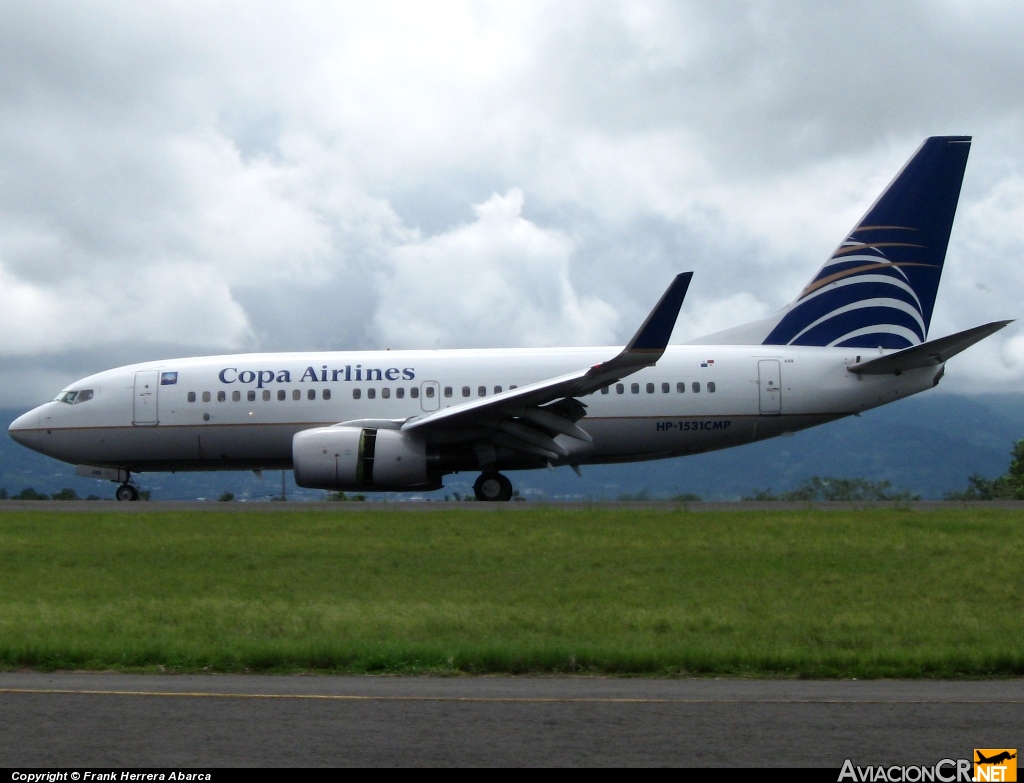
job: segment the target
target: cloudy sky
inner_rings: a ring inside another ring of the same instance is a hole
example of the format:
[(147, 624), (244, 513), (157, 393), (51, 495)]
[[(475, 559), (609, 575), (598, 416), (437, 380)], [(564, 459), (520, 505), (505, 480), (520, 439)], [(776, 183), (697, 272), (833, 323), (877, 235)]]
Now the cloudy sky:
[[(969, 134), (975, 138), (931, 331), (934, 337), (993, 319), (1024, 317), (1024, 5), (980, 0), (918, 3), (723, 2), (267, 3), (0, 2), (0, 407), (35, 404), (78, 376), (134, 361), (183, 355), (259, 350), (613, 344), (627, 339), (675, 272), (697, 273), (673, 339), (680, 341), (766, 315), (791, 300), (926, 135)], [(959, 392), (1020, 390), (1024, 381), (1024, 329), (1013, 326), (951, 363), (942, 387)]]

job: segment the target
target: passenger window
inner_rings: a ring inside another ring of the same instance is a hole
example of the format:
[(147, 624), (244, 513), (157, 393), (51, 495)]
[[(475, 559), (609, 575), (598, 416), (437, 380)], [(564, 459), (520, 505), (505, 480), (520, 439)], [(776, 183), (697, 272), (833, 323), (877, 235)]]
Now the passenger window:
[(385, 399), (390, 398), (391, 394), (389, 386), (381, 389), (381, 397)]
[(301, 399), (301, 391), (298, 389), (294, 389), (292, 392), (292, 400), (297, 401)]
[(707, 385), (707, 391), (710, 393), (714, 393), (716, 390), (716, 386), (715, 382), (708, 382)]
[(510, 385), (509, 388), (511, 390), (518, 388), (518, 386), (513, 384), (514, 385)]
[(606, 395), (610, 393), (610, 388), (607, 386), (601, 388), (600, 393)]
[(241, 400), (241, 396), (240, 391), (236, 390), (232, 392), (232, 401), (236, 402)]
[(264, 401), (270, 401), (271, 397), (271, 394), (269, 390), (263, 390), (262, 395), (263, 402)]
[(692, 390), (695, 394), (700, 392), (700, 383), (698, 382), (693, 382), (692, 385)]
[(632, 383), (630, 389), (632, 394), (638, 394), (639, 392), (639, 384), (637, 383)]
[(495, 394), (499, 394), (503, 391), (501, 386), (495, 386), (494, 388), (494, 392)]
[(217, 394), (217, 400), (218, 402), (222, 402), (226, 401), (226, 392), (224, 391), (219, 391)]
[(398, 399), (402, 399), (405, 395), (405, 391), (404, 387), (397, 387), (396, 390), (396, 396)]
[(677, 382), (676, 389), (678, 394), (679, 393), (685, 393), (685, 382)]
[(202, 394), (202, 401), (205, 402), (210, 402), (211, 400), (211, 393), (205, 390)]
[(444, 395), (447, 399), (448, 398), (452, 397), (453, 392), (452, 387), (448, 386), (447, 386), (445, 387), (444, 388)]
[(331, 390), (325, 388), (322, 392), (322, 399), (325, 400), (330, 400), (331, 398)]
[(483, 397), (486, 396), (486, 387), (482, 386), (479, 386), (477, 391), (479, 397)]
[(655, 386), (654, 383), (647, 383), (646, 386), (646, 392), (649, 394), (653, 394), (655, 390)]
[(470, 387), (468, 386), (463, 386), (461, 392), (463, 397), (469, 397), (470, 395)]
[(620, 383), (616, 384), (616, 390), (617, 394), (623, 394), (624, 392), (624, 385)]
[(375, 399), (376, 395), (376, 389), (371, 387), (367, 389), (367, 398), (370, 399)]
[(187, 397), (187, 401), (190, 403), (194, 403), (196, 400), (196, 393), (194, 392), (188, 392)]
[(360, 388), (353, 388), (352, 393), (353, 399), (357, 400), (361, 398), (361, 392)]
[(666, 393), (666, 394), (670, 392), (670, 384), (664, 381), (661, 385), (661, 389), (662, 393)]
[(286, 400), (286, 391), (283, 389), (279, 389), (277, 393), (277, 397), (278, 401), (282, 401)]
[(433, 386), (428, 386), (425, 391), (425, 396), (432, 399), (435, 395), (435, 390)]
[(256, 394), (255, 390), (249, 390), (247, 393), (247, 401), (255, 401), (256, 399)]
[(312, 400), (311, 401), (316, 399), (316, 389), (312, 388), (310, 388), (307, 392), (307, 396), (308, 400)]

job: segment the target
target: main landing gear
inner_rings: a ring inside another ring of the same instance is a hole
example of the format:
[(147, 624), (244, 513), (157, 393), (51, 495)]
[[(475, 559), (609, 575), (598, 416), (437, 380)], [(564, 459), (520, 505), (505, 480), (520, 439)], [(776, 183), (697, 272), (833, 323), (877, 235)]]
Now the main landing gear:
[(479, 476), (474, 485), (475, 496), (478, 501), (508, 501), (512, 499), (513, 489), (510, 479), (501, 474), (496, 472), (485, 472)]

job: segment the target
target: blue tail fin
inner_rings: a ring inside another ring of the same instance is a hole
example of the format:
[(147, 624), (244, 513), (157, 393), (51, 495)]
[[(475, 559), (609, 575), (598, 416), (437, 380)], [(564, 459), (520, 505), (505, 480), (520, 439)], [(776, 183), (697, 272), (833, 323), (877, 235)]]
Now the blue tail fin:
[(775, 345), (791, 345), (905, 348), (926, 340), (972, 137), (953, 136), (928, 138), (793, 303), (786, 310), (763, 343)]

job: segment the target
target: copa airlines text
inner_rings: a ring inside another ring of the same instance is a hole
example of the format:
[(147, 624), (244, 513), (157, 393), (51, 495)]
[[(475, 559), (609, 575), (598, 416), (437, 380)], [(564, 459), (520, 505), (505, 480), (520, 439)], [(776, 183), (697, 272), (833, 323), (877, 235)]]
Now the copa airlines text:
[[(325, 363), (318, 372), (313, 366), (308, 366), (299, 379), (299, 383), (312, 382), (358, 382), (363, 380), (370, 381), (380, 381), (415, 380), (415, 372), (413, 368), (389, 368), (385, 369), (369, 368), (364, 369), (359, 363), (354, 367), (350, 364), (341, 369), (329, 369)], [(237, 367), (229, 367), (221, 370), (217, 375), (220, 382), (226, 384), (238, 383), (244, 385), (254, 385), (257, 389), (269, 384), (291, 383), (293, 373), (285, 368), (276, 371), (261, 369), (252, 370), (244, 369), (240, 371)]]

